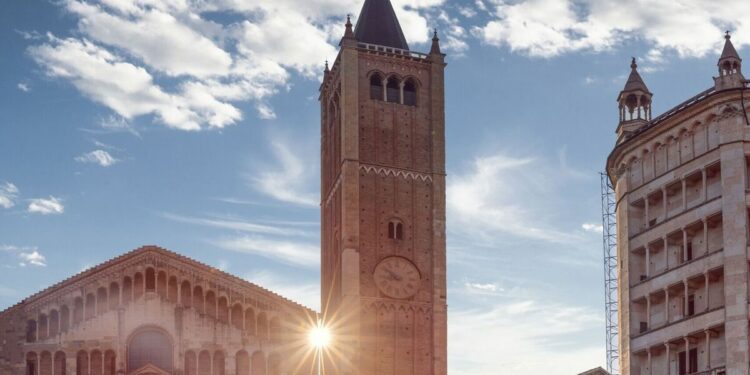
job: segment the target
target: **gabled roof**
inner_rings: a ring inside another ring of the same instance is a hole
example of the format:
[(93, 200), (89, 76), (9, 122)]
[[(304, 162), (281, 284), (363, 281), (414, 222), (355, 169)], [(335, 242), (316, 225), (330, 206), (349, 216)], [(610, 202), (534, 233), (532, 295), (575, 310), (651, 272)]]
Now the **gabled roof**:
[(246, 288), (255, 292), (268, 295), (271, 299), (276, 299), (283, 304), (294, 306), (312, 312), (313, 310), (296, 302), (282, 296), (272, 291), (233, 275), (210, 266), (196, 260), (158, 246), (148, 245), (130, 251), (81, 272), (55, 284), (24, 299), (18, 303), (0, 312), (2, 314), (21, 306), (35, 302), (52, 294), (58, 290), (97, 274), (108, 270), (127, 260), (141, 256), (151, 254), (185, 264), (195, 268), (205, 273), (225, 280), (234, 284), (241, 288)]
[(365, 0), (354, 31), (356, 39), (360, 42), (408, 50), (409, 48), (390, 0)]

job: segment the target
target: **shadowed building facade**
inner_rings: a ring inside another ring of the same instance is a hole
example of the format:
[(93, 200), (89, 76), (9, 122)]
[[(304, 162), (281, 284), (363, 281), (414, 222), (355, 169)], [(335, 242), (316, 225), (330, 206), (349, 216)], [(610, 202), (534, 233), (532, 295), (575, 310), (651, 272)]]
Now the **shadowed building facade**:
[(622, 375), (747, 374), (750, 357), (748, 342), (748, 269), (749, 261), (748, 234), (750, 146), (750, 123), (747, 112), (746, 82), (741, 72), (741, 60), (727, 33), (713, 86), (656, 118), (651, 117), (652, 94), (638, 73), (635, 59), (631, 65), (631, 72), (625, 87), (618, 97), (620, 122), (617, 131), (617, 143), (607, 161), (607, 170), (616, 192), (617, 237), (619, 264), (619, 298), (620, 370)]
[(408, 46), (389, 0), (366, 0), (355, 29), (348, 21), (337, 59), (326, 72), (320, 89), (321, 117), (322, 317), (337, 336), (336, 345), (328, 352), (326, 374), (428, 374), (441, 375), (446, 373), (446, 309), (444, 82), (445, 56), (441, 53), (436, 33), (433, 38), (431, 49), (427, 54), (412, 52)]
[(161, 248), (143, 247), (86, 271), (34, 295), (0, 313), (0, 375), (103, 375), (126, 374), (153, 375), (290, 375), (315, 373), (315, 357), (306, 336), (319, 317), (333, 330), (333, 345), (324, 351), (325, 374), (440, 375), (447, 374), (447, 332), (445, 226), (444, 62), (436, 32), (428, 55), (410, 51), (389, 0), (366, 0), (355, 29), (348, 20), (339, 55), (329, 71), (327, 64), (320, 90), (321, 114), (321, 283), (322, 315), (246, 281)]

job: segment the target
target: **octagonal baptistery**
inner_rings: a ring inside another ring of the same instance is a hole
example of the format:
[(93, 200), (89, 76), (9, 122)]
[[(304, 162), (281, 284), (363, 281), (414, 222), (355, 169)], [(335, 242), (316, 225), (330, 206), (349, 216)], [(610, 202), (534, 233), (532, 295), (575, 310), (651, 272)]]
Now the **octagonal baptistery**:
[(747, 105), (746, 81), (741, 72), (741, 60), (727, 34), (724, 49), (718, 63), (719, 71), (713, 86), (656, 118), (651, 118), (651, 94), (639, 74), (634, 59), (628, 82), (619, 96), (620, 114), (616, 146), (608, 158), (607, 170), (616, 192), (617, 239), (619, 262), (618, 274), (620, 369), (622, 375), (691, 374), (747, 374), (750, 357), (748, 350), (748, 267), (749, 263), (748, 232), (750, 133)]
[(81, 273), (30, 297), (0, 313), (0, 374), (51, 375), (177, 374), (192, 375), (216, 375), (233, 374), (250, 375), (311, 374), (314, 370), (314, 359), (307, 338), (307, 332), (316, 319), (315, 312), (249, 282), (162, 248), (150, 246), (132, 251)]

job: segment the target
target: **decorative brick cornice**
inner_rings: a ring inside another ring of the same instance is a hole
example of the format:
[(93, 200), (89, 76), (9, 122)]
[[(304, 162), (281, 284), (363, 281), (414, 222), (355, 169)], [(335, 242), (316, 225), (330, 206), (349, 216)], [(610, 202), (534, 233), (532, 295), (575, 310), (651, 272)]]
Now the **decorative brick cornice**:
[(426, 181), (432, 182), (433, 178), (431, 174), (410, 170), (393, 168), (389, 167), (375, 165), (361, 164), (359, 168), (362, 171), (366, 173), (373, 173), (378, 174), (384, 176), (389, 176), (400, 177), (406, 179)]

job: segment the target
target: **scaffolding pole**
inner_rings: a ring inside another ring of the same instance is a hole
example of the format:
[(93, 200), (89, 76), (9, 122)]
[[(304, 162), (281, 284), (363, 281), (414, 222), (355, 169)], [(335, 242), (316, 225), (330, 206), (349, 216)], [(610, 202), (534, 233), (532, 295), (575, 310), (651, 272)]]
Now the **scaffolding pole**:
[(619, 374), (619, 363), (618, 318), (618, 286), (617, 279), (618, 273), (616, 225), (616, 203), (614, 191), (609, 176), (605, 173), (600, 173), (601, 187), (603, 244), (605, 308), (606, 340), (606, 363), (608, 372), (613, 375)]

